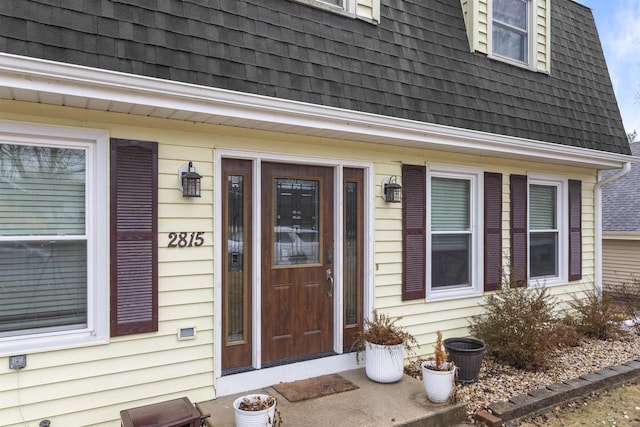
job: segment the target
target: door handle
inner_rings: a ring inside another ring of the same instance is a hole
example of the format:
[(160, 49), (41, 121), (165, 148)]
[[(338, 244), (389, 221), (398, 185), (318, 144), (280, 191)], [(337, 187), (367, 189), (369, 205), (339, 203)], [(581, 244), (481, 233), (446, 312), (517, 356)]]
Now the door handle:
[(327, 292), (327, 298), (332, 298), (333, 294), (334, 286), (334, 280), (332, 271), (329, 267), (326, 271), (326, 281), (330, 283), (330, 288)]

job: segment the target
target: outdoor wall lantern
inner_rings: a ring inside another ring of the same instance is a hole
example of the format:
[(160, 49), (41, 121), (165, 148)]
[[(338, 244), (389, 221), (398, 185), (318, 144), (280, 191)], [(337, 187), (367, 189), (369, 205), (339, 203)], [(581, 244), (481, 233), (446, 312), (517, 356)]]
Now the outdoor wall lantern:
[(190, 160), (189, 163), (184, 165), (179, 168), (179, 187), (183, 193), (183, 197), (201, 197), (201, 175), (198, 174), (196, 169)]
[(382, 184), (382, 195), (384, 200), (388, 203), (400, 203), (402, 199), (402, 189), (401, 185), (397, 183), (397, 176), (391, 176), (383, 179)]

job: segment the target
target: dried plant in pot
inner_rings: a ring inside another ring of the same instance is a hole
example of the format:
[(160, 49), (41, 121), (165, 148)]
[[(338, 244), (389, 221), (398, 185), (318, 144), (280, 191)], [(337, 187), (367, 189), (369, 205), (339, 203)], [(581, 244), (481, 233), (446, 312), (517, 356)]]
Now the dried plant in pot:
[(421, 364), (423, 382), (428, 399), (434, 403), (444, 403), (448, 401), (453, 394), (456, 368), (454, 363), (447, 361), (448, 356), (444, 348), (442, 338), (442, 333), (438, 329), (434, 355), (435, 359), (426, 361)]
[(356, 357), (358, 362), (363, 351), (366, 365), (365, 370), (368, 378), (374, 381), (384, 383), (398, 382), (403, 377), (405, 355), (413, 353), (413, 346), (418, 346), (415, 337), (396, 324), (400, 317), (393, 320), (387, 315), (381, 314), (374, 310), (371, 319), (364, 319), (364, 329), (355, 334), (352, 349), (356, 351)]
[(260, 426), (273, 427), (279, 427), (282, 422), (280, 411), (278, 409), (275, 397), (265, 394), (249, 394), (237, 398), (233, 403), (236, 427), (256, 427)]

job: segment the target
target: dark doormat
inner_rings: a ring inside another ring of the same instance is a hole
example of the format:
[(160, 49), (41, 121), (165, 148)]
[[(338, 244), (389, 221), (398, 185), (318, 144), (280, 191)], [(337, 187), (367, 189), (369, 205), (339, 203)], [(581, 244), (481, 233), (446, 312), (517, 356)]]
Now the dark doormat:
[(358, 386), (338, 374), (331, 374), (318, 377), (286, 383), (280, 383), (273, 386), (273, 388), (285, 397), (289, 402), (295, 402), (352, 390), (360, 388)]

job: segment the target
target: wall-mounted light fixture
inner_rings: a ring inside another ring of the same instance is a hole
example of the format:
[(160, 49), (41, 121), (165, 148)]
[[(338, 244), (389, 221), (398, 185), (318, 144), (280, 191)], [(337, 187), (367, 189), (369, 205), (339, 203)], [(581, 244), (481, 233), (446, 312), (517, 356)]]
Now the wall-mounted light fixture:
[(183, 194), (183, 197), (201, 197), (201, 175), (198, 174), (196, 169), (190, 160), (189, 163), (184, 165), (179, 168), (179, 187)]
[(382, 184), (382, 196), (384, 200), (388, 203), (400, 203), (402, 199), (402, 189), (401, 185), (397, 183), (397, 176), (391, 176), (383, 179)]

